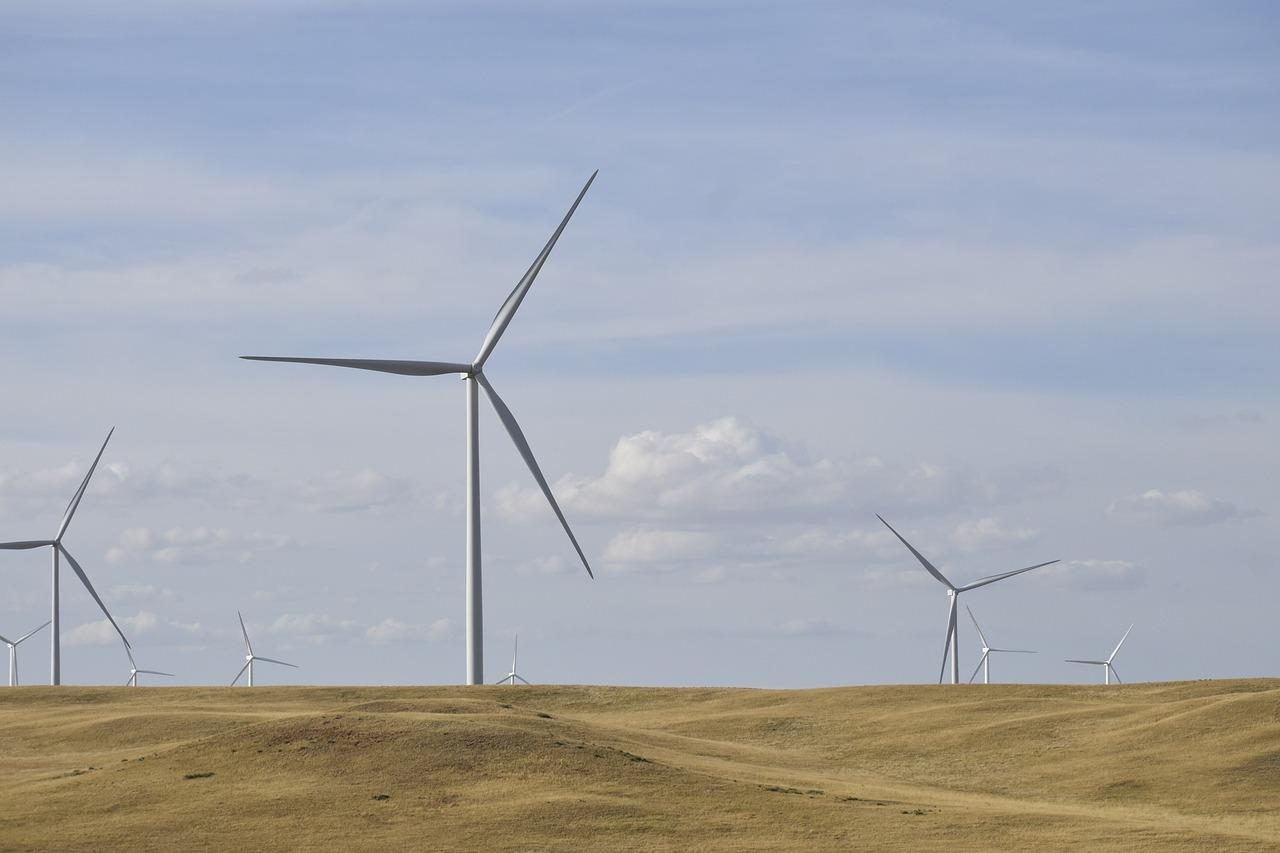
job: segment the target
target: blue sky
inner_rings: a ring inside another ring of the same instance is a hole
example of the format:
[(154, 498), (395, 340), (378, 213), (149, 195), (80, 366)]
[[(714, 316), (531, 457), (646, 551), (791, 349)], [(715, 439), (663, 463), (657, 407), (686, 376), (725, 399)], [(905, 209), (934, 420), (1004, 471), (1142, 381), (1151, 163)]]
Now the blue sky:
[[(462, 675), (462, 397), (457, 383), (237, 362), (239, 353), (469, 359), (497, 307), (593, 168), (602, 173), (491, 362), (490, 376), (512, 406), (601, 574), (588, 583), (492, 417), (483, 434), (489, 669), (496, 672), (517, 629), (533, 680), (788, 685), (927, 680), (936, 669), (945, 597), (874, 520), (878, 510), (964, 578), (1060, 556), (1063, 569), (974, 596), (984, 628), (1044, 653), (1003, 665), (1024, 680), (1091, 678), (1055, 661), (1093, 653), (1137, 621), (1122, 672), (1132, 679), (1275, 673), (1263, 603), (1279, 593), (1274, 512), (1280, 190), (1277, 16), (1268, 4), (803, 4), (203, 2), (5, 5), (0, 20), (0, 359), (0, 392), (12, 403), (0, 428), (0, 539), (27, 538), (51, 524), (108, 425), (120, 428), (74, 532), (76, 552), (153, 666), (216, 683), (236, 658), (236, 607), (273, 647), (305, 664), (282, 681), (451, 682)], [(83, 594), (68, 593), (68, 679), (109, 683), (119, 662)], [(8, 634), (45, 619), (47, 571), (40, 557), (9, 555), (0, 616)], [(26, 647), (26, 673), (44, 671), (47, 649)]]

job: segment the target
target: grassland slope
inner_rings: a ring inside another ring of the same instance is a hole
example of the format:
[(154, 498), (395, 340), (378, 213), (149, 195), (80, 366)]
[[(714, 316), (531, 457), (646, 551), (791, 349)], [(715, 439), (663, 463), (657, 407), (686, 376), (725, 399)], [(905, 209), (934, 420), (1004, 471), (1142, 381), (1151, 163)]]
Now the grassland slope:
[(586, 687), (380, 688), (23, 688), (0, 691), (0, 850), (188, 849), (706, 850), (989, 849), (1280, 849), (1280, 682), (1275, 679), (1112, 686), (895, 686), (794, 691)]

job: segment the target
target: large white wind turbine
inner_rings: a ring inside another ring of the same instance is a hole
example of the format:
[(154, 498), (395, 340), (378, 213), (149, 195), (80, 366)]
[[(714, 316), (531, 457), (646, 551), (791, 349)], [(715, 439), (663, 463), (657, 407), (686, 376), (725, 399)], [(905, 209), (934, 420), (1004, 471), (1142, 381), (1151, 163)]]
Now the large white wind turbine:
[(23, 541), (0, 543), (0, 550), (29, 550), (50, 546), (52, 553), (52, 590), (51, 685), (61, 684), (60, 656), (59, 555), (64, 556), (78, 577), (122, 639), (127, 649), (129, 642), (107, 609), (78, 562), (62, 543), (63, 538), (110, 439), (114, 431), (112, 428), (79, 487), (67, 507), (55, 536), (50, 540)]
[(990, 647), (971, 609), (966, 604), (966, 609), (977, 631), (982, 643), (982, 657), (968, 682), (973, 683), (980, 669), (983, 673), (985, 684), (989, 684), (989, 660), (991, 653), (1037, 653), (1032, 650), (1009, 649)]
[(13, 687), (18, 685), (17, 651), (17, 646), (27, 639), (40, 631), (51, 623), (47, 622), (24, 635), (12, 641), (0, 635), (0, 641), (7, 645), (9, 652), (9, 686)]
[(242, 630), (242, 634), (246, 645), (246, 653), (245, 658), (246, 662), (229, 685), (233, 687), (244, 673), (248, 671), (247, 686), (253, 687), (253, 665), (255, 661), (260, 661), (297, 668), (297, 665), (274, 659), (255, 655), (252, 648), (242, 616), (238, 611), (237, 613)]
[(1117, 671), (1115, 669), (1112, 662), (1134, 626), (1135, 625), (1131, 624), (1113, 651), (1106, 660), (1090, 660), (1066, 659), (1066, 662), (1071, 662), (1102, 666), (1104, 673), (1104, 684), (1110, 684), (1110, 678), (1114, 675), (1117, 683), (1122, 683)]
[(961, 593), (971, 590), (1045, 566), (1058, 562), (1058, 560), (1049, 561), (1024, 568), (986, 577), (962, 586), (956, 586), (948, 579), (884, 519), (877, 514), (877, 518), (902, 542), (932, 576), (946, 586), (949, 600), (949, 617), (939, 682), (943, 681), (946, 672), (948, 656), (951, 662), (951, 684), (959, 684), (957, 612), (958, 598)]
[(129, 678), (124, 685), (130, 687), (138, 687), (138, 674), (148, 674), (169, 677), (177, 677), (173, 674), (164, 672), (141, 669), (137, 668), (136, 663), (130, 650), (126, 647), (126, 651), (131, 665)]
[(469, 685), (484, 684), (483, 659), (479, 437), (478, 412), (478, 390), (483, 390), (570, 540), (589, 576), (593, 576), (587, 560), (535, 459), (528, 442), (512, 413), (485, 376), (483, 368), (597, 174), (593, 173), (544, 247), (498, 311), (476, 357), (470, 363), (363, 359), (242, 356), (251, 360), (329, 365), (413, 376), (460, 375), (466, 385), (467, 471), (466, 524), (466, 678)]
[(511, 670), (508, 675), (496, 682), (497, 685), (505, 684), (516, 685), (517, 680), (529, 686), (528, 680), (518, 674), (517, 670), (518, 648), (518, 634), (514, 636), (513, 653), (513, 661)]

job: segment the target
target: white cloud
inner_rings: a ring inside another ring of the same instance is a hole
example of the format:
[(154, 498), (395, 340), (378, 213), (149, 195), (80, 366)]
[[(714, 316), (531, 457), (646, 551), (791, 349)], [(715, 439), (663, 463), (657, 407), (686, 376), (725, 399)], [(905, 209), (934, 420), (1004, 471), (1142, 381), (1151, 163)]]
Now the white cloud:
[(680, 562), (707, 556), (717, 550), (718, 538), (710, 533), (691, 531), (634, 529), (619, 533), (609, 541), (604, 550), (604, 558), (607, 562), (619, 564), (666, 562)]
[(967, 552), (987, 550), (1034, 541), (1040, 536), (1040, 531), (1034, 528), (1006, 527), (998, 518), (988, 517), (977, 520), (962, 522), (956, 527), (952, 535), (952, 539), (960, 550)]
[(368, 627), (364, 633), (367, 640), (372, 644), (387, 644), (409, 639), (422, 638), (434, 639), (446, 635), (451, 627), (451, 621), (446, 618), (437, 619), (427, 625), (405, 623), (392, 617), (387, 617), (378, 624)]
[(1120, 520), (1169, 526), (1188, 526), (1212, 524), (1238, 516), (1242, 513), (1234, 504), (1209, 497), (1197, 490), (1189, 489), (1168, 492), (1157, 489), (1151, 489), (1139, 494), (1126, 497), (1112, 503), (1108, 508), (1108, 514)]
[(159, 532), (145, 526), (123, 530), (116, 543), (106, 552), (106, 560), (114, 566), (136, 561), (167, 565), (202, 563), (221, 560), (233, 560), (242, 564), (251, 562), (259, 553), (281, 549), (297, 544), (291, 537), (280, 534), (253, 533), (245, 535), (237, 534), (226, 528), (197, 527), (189, 528), (172, 528)]
[(337, 618), (324, 614), (294, 614), (286, 613), (278, 617), (269, 628), (272, 633), (297, 637), (316, 643), (322, 642), (331, 637), (356, 633), (360, 630), (358, 624), (354, 620)]
[(365, 511), (387, 506), (403, 506), (412, 499), (412, 488), (407, 480), (390, 476), (368, 467), (348, 472), (332, 472), (319, 479), (307, 483), (302, 490), (303, 505), (310, 510), (320, 512), (346, 512)]
[(1124, 590), (1137, 589), (1145, 583), (1145, 570), (1131, 561), (1119, 560), (1086, 559), (1065, 561), (1038, 570), (1032, 574), (1033, 579), (1050, 582), (1055, 585), (1084, 590)]
[[(579, 514), (622, 519), (691, 521), (716, 519), (763, 520), (774, 523), (890, 507), (945, 508), (970, 504), (991, 504), (1060, 487), (1060, 477), (1051, 469), (1008, 469), (983, 477), (924, 461), (898, 466), (873, 455), (842, 464), (825, 458), (811, 459), (803, 452), (731, 415), (678, 434), (649, 430), (620, 438), (610, 453), (604, 473), (597, 477), (566, 474), (553, 488), (561, 503)], [(497, 511), (512, 520), (542, 519), (549, 511), (539, 491), (509, 484), (497, 492)]]
[(570, 569), (568, 564), (561, 556), (545, 556), (531, 559), (518, 564), (515, 569), (518, 574), (525, 575), (547, 575), (564, 574)]
[[(102, 646), (120, 642), (119, 635), (109, 621), (105, 619), (79, 625), (65, 634), (64, 645), (75, 646)], [(135, 636), (150, 634), (161, 624), (159, 618), (152, 612), (143, 610), (132, 616), (126, 616), (117, 620), (121, 628), (132, 642)]]

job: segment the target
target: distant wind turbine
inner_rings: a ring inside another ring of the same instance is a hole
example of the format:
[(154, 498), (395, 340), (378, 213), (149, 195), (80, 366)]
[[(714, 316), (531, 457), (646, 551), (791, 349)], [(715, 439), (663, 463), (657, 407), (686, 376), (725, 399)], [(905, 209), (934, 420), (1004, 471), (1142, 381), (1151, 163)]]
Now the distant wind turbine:
[(983, 672), (984, 684), (989, 684), (989, 660), (991, 653), (1037, 653), (1032, 650), (1007, 649), (990, 647), (971, 609), (966, 604), (966, 609), (977, 631), (982, 642), (982, 649), (983, 653), (980, 661), (968, 682), (972, 684), (979, 671)]
[(246, 653), (245, 658), (246, 662), (229, 686), (234, 686), (244, 673), (248, 672), (247, 687), (253, 687), (253, 665), (255, 661), (260, 661), (297, 668), (297, 665), (274, 659), (255, 655), (252, 648), (242, 616), (238, 611), (237, 613), (242, 630), (242, 634), (246, 645)]
[(502, 679), (495, 683), (499, 685), (506, 684), (515, 685), (517, 680), (527, 685), (531, 684), (524, 677), (519, 675), (517, 671), (518, 647), (518, 634), (514, 637), (513, 660), (512, 667), (510, 673)]
[(241, 356), (250, 360), (329, 365), (412, 376), (460, 375), (466, 386), (467, 463), (466, 532), (466, 683), (470, 685), (484, 684), (483, 655), (479, 436), (478, 413), (478, 390), (483, 390), (570, 540), (589, 576), (593, 575), (587, 560), (536, 461), (528, 442), (512, 413), (485, 376), (483, 368), (596, 176), (597, 172), (587, 181), (554, 233), (498, 311), (476, 357), (470, 363), (332, 358)]
[(126, 652), (129, 658), (131, 666), (129, 679), (126, 681), (125, 686), (130, 687), (138, 687), (138, 674), (147, 674), (168, 677), (177, 677), (173, 674), (164, 672), (141, 669), (137, 668), (136, 663), (130, 649), (126, 648)]
[(51, 623), (47, 622), (36, 628), (24, 635), (12, 641), (0, 635), (0, 641), (4, 642), (7, 646), (9, 651), (9, 687), (18, 686), (17, 646), (27, 639), (40, 631)]
[(109, 612), (79, 564), (62, 543), (63, 538), (110, 439), (114, 432), (112, 428), (79, 487), (67, 507), (56, 534), (51, 540), (23, 541), (0, 543), (0, 550), (29, 550), (45, 547), (52, 547), (52, 590), (51, 685), (61, 684), (60, 655), (60, 608), (59, 585), (59, 555), (64, 556), (79, 579), (120, 636), (126, 647), (130, 647), (129, 642)]
[(1072, 662), (1076, 663), (1102, 666), (1104, 673), (1104, 684), (1110, 684), (1110, 678), (1114, 675), (1117, 683), (1122, 683), (1117, 671), (1115, 669), (1112, 662), (1134, 626), (1135, 625), (1131, 624), (1113, 651), (1106, 660), (1090, 660), (1066, 659), (1066, 662)]
[(943, 681), (946, 672), (948, 656), (951, 662), (951, 684), (959, 684), (957, 612), (958, 598), (961, 593), (994, 583), (1038, 568), (1060, 562), (1054, 560), (999, 574), (985, 577), (966, 585), (956, 586), (945, 576), (885, 520), (877, 514), (877, 518), (902, 542), (932, 576), (946, 586), (950, 603), (947, 629), (939, 683)]

